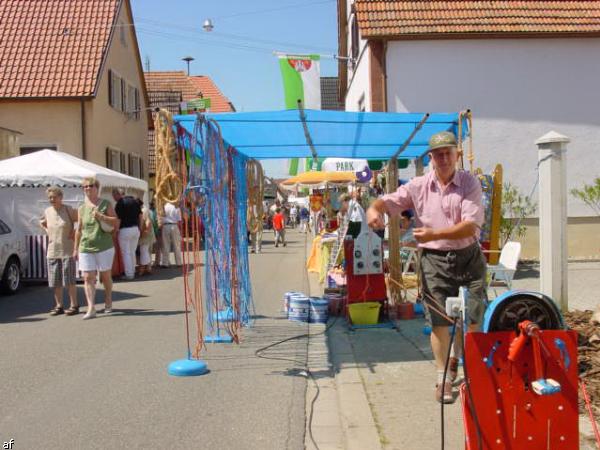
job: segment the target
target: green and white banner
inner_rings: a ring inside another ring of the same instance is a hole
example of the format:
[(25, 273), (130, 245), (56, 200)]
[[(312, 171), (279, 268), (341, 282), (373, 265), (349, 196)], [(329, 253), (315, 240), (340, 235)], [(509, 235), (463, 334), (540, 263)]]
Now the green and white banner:
[[(286, 109), (297, 109), (299, 99), (302, 103), (304, 109), (321, 109), (320, 68), (320, 55), (279, 55), (279, 60), (283, 81), (284, 89), (285, 105)], [(298, 172), (299, 160), (295, 158), (290, 161), (290, 166), (289, 171), (290, 175), (296, 175)], [(306, 166), (310, 167), (310, 163), (307, 162)]]
[(285, 105), (287, 109), (298, 109), (298, 100), (301, 100), (305, 109), (321, 109), (320, 78), (320, 55), (280, 55), (279, 58), (280, 67), (283, 79), (285, 99)]

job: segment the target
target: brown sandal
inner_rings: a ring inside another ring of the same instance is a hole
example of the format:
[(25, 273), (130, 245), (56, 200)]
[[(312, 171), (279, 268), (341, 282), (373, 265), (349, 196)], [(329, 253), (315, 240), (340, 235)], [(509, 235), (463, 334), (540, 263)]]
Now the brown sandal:
[(77, 307), (72, 307), (68, 308), (65, 312), (65, 315), (70, 316), (76, 315), (79, 314), (79, 306), (75, 306)]
[(50, 315), (53, 316), (55, 316), (60, 315), (64, 313), (64, 311), (63, 307), (55, 307), (50, 311)]

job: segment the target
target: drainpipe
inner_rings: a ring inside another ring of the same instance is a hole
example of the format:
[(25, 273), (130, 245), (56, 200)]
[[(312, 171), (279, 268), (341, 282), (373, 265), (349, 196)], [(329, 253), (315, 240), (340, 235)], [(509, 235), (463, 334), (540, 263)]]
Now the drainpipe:
[(387, 95), (388, 89), (387, 82), (388, 84), (387, 69), (387, 57), (388, 41), (384, 39), (383, 45), (382, 68), (382, 72), (383, 94), (383, 111), (388, 113), (388, 106)]
[(87, 160), (86, 136), (86, 129), (85, 125), (86, 121), (85, 112), (85, 101), (82, 96), (80, 99), (80, 106), (81, 128), (81, 156), (83, 160)]

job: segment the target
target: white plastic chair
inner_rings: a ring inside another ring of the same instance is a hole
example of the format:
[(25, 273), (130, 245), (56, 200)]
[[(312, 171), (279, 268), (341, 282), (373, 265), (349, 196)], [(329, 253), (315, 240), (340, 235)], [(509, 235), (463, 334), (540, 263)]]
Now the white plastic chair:
[(408, 274), (415, 274), (417, 266), (417, 247), (401, 247), (401, 252), (405, 252), (408, 253), (406, 260), (402, 262), (403, 268), (402, 273), (403, 275)]
[(490, 284), (499, 282), (505, 284), (508, 290), (512, 289), (512, 283), (515, 272), (516, 272), (521, 250), (521, 244), (518, 242), (510, 241), (505, 244), (500, 253), (499, 263), (496, 265), (488, 265), (487, 269), (490, 277)]

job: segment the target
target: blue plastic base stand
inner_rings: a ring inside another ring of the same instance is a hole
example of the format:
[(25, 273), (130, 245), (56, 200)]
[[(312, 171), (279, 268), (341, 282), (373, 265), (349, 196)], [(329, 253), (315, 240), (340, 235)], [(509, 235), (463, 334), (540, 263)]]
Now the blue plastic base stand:
[(234, 314), (233, 310), (229, 307), (225, 309), (220, 311), (215, 312), (212, 317), (214, 322), (230, 322), (234, 320)]
[(394, 329), (396, 328), (395, 324), (390, 321), (386, 321), (381, 323), (366, 325), (360, 325), (349, 323), (349, 327), (351, 330), (362, 329)]
[(206, 336), (204, 338), (204, 342), (209, 343), (231, 343), (233, 342), (233, 338), (227, 334), (216, 334), (218, 335)]
[(168, 369), (168, 374), (174, 376), (199, 376), (208, 373), (208, 368), (206, 363), (200, 360), (188, 358), (174, 361), (169, 364)]

